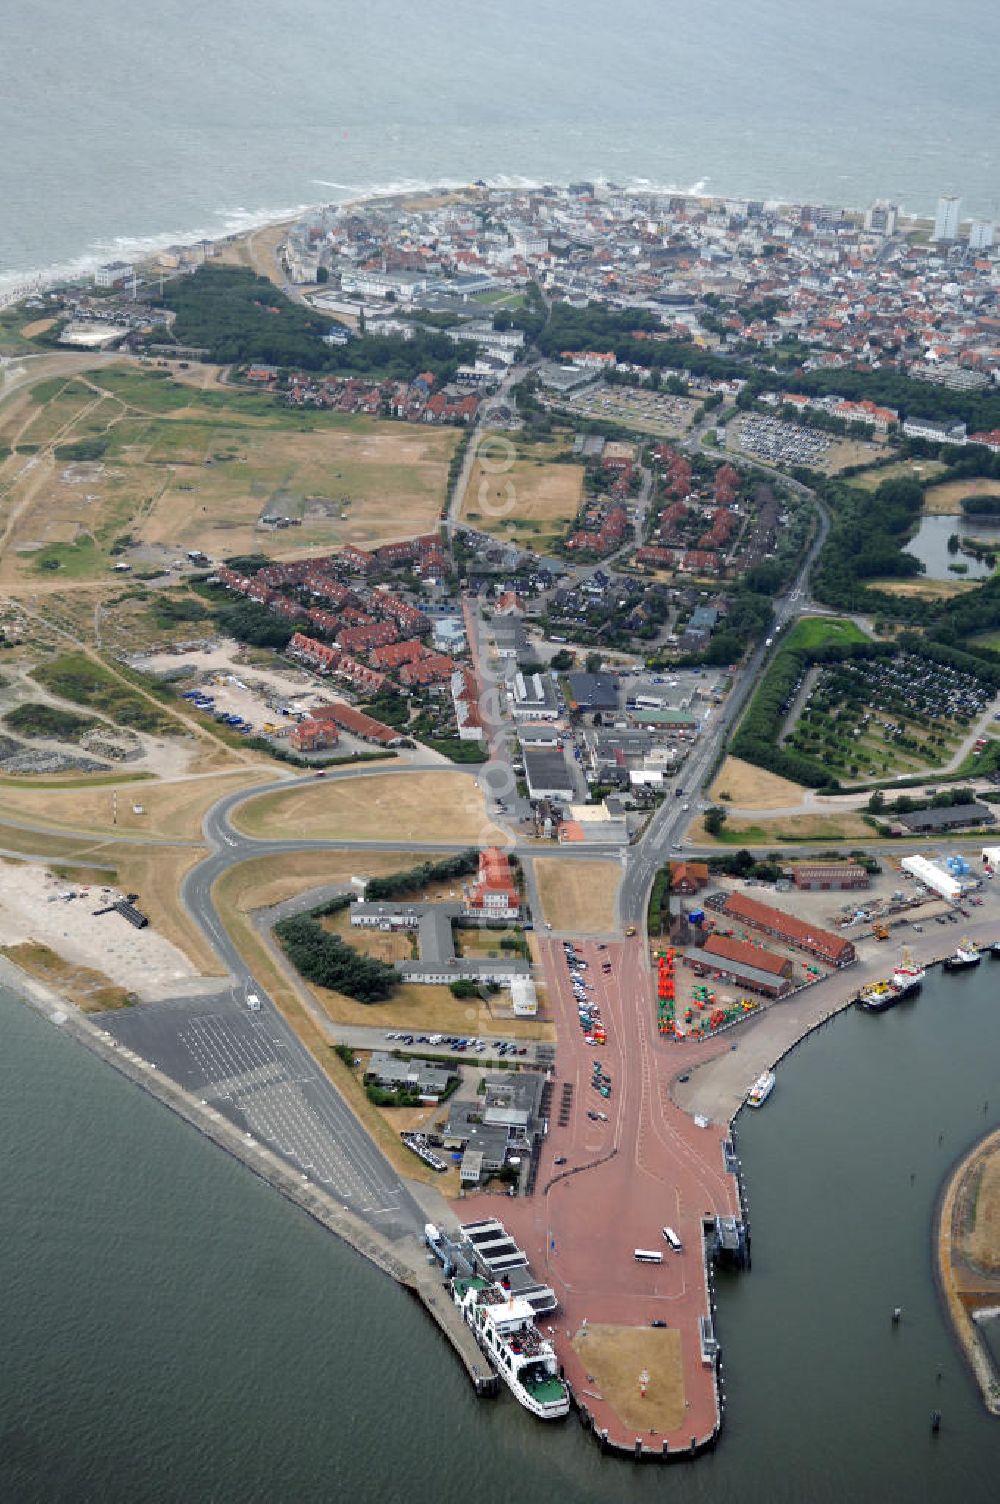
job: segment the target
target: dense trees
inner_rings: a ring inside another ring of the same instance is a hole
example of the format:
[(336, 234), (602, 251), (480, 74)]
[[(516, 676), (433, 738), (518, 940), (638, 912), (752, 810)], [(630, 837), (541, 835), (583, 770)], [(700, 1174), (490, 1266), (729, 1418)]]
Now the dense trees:
[(215, 613), (216, 622), (223, 633), (249, 645), (284, 649), (294, 632), (307, 625), (306, 614), (303, 608), (302, 623), (296, 624), (274, 614), (267, 607), (248, 600), (243, 600), (220, 606)]
[(915, 556), (903, 552), (903, 546), (923, 507), (923, 488), (919, 482), (904, 477), (885, 480), (873, 494), (840, 482), (825, 482), (818, 487), (831, 512), (831, 529), (813, 575), (813, 591), (817, 599), (841, 609), (863, 609), (870, 603), (864, 582), (877, 578), (905, 578), (920, 575), (923, 566)]
[(281, 920), (275, 927), (275, 933), (289, 958), (301, 974), (310, 982), (341, 993), (363, 1003), (377, 1002), (389, 998), (398, 980), (398, 974), (393, 966), (355, 951), (337, 936), (329, 933), (310, 915), (298, 915)]
[(450, 379), (460, 362), (475, 355), (472, 344), (455, 345), (443, 332), (428, 328), (409, 339), (362, 335), (341, 345), (327, 346), (323, 340), (331, 321), (288, 299), (274, 284), (241, 267), (202, 267), (190, 276), (173, 280), (164, 287), (164, 302), (176, 315), (172, 332), (180, 343), (208, 350), (211, 358), (221, 364), (260, 363), (313, 372), (343, 372), (407, 380), (424, 370), (432, 371), (440, 381)]

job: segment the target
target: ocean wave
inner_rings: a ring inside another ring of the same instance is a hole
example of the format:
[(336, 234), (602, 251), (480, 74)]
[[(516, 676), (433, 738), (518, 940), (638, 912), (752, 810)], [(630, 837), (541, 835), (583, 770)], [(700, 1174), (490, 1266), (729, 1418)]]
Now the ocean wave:
[(295, 218), (315, 206), (307, 202), (291, 206), (250, 210), (240, 206), (218, 211), (213, 219), (194, 228), (157, 232), (146, 235), (121, 235), (94, 242), (80, 256), (26, 270), (0, 272), (0, 295), (23, 288), (25, 294), (61, 283), (87, 277), (100, 265), (111, 260), (142, 260), (170, 247), (191, 245), (201, 240), (220, 240)]

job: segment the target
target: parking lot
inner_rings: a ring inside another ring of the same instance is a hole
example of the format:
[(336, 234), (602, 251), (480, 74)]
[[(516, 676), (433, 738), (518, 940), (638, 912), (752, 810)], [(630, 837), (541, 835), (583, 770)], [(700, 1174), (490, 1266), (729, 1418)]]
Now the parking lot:
[(739, 447), (743, 451), (769, 461), (815, 467), (831, 447), (831, 440), (826, 434), (764, 415), (744, 416), (737, 425)]

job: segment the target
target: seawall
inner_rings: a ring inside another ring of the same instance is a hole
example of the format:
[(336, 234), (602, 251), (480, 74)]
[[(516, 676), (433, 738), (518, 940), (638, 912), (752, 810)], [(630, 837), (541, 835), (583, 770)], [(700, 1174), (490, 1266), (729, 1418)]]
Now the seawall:
[(250, 1141), (237, 1127), (128, 1048), (118, 1044), (94, 1022), (6, 959), (0, 956), (0, 982), (53, 1026), (57, 1027), (201, 1133), (289, 1201), (414, 1295), (418, 1299), (456, 1354), (478, 1395), (497, 1393), (499, 1382), (450, 1298), (436, 1267), (426, 1264), (422, 1250), (407, 1249), (403, 1257), (391, 1242), (322, 1190), (305, 1179), (263, 1145)]

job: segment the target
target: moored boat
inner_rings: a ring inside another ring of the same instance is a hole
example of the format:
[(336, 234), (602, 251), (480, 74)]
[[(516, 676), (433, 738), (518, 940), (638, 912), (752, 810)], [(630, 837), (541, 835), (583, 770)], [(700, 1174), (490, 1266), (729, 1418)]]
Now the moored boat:
[(452, 1279), (453, 1298), (484, 1352), (493, 1362), (501, 1377), (520, 1404), (538, 1418), (555, 1419), (565, 1416), (569, 1408), (569, 1390), (561, 1378), (554, 1350), (534, 1325), (535, 1311), (527, 1300), (515, 1295), (498, 1283), (475, 1277)]
[(919, 989), (926, 975), (924, 968), (914, 962), (908, 948), (904, 947), (902, 951), (900, 961), (893, 970), (892, 982), (902, 997)]
[(760, 1076), (751, 1087), (746, 1099), (747, 1105), (754, 1108), (759, 1108), (767, 1099), (773, 1090), (776, 1078), (773, 1072), (768, 1071)]
[(982, 958), (978, 949), (967, 939), (962, 939), (959, 944), (954, 955), (945, 959), (942, 965), (946, 971), (955, 971), (965, 969), (979, 965)]

